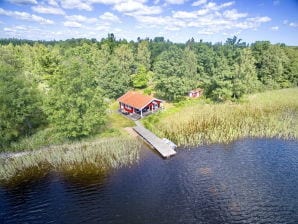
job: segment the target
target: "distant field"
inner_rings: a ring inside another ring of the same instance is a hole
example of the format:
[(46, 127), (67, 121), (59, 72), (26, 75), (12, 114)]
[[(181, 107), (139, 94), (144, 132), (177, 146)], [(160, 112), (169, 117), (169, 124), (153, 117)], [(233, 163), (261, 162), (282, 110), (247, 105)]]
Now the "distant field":
[(187, 103), (172, 107), (166, 111), (154, 115), (145, 119), (143, 124), (160, 136), (168, 138), (180, 146), (192, 146), (215, 143), (227, 143), (240, 138), (251, 137), (261, 137), (291, 139), (297, 139), (298, 135), (298, 88), (285, 89), (272, 91), (250, 95), (241, 103), (236, 103), (228, 102), (221, 104), (217, 104), (205, 103), (204, 99), (191, 101)]

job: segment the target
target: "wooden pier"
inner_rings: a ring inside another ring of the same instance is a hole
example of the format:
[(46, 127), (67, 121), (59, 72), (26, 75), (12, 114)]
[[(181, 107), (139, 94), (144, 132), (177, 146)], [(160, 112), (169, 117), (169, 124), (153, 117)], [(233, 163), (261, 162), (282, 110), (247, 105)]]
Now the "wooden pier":
[(162, 157), (167, 158), (176, 154), (176, 152), (171, 146), (167, 144), (161, 139), (151, 132), (142, 126), (137, 123), (137, 126), (133, 128), (133, 129), (155, 149), (159, 152)]

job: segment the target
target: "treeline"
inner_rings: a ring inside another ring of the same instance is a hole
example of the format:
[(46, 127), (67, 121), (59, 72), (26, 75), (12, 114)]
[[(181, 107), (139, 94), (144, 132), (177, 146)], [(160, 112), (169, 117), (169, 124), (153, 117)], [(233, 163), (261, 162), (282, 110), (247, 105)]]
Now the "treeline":
[(189, 90), (199, 87), (203, 88), (206, 96), (214, 101), (237, 100), (245, 94), (270, 89), (276, 89), (297, 86), (298, 80), (298, 47), (289, 47), (282, 44), (274, 45), (267, 41), (259, 41), (249, 45), (236, 38), (230, 38), (224, 43), (213, 44), (201, 41), (196, 43), (192, 38), (184, 44), (173, 43), (161, 37), (143, 40), (139, 38), (137, 42), (116, 39), (113, 34), (109, 34), (107, 38), (100, 40), (74, 39), (63, 41), (32, 41), (12, 39), (0, 39), (0, 143), (4, 146), (24, 135), (30, 135), (39, 129), (49, 127), (62, 136), (68, 138), (78, 138), (90, 135), (98, 131), (105, 121), (105, 113), (109, 100), (117, 98), (129, 89), (143, 89), (147, 93), (154, 93), (165, 100), (178, 101), (183, 99)]

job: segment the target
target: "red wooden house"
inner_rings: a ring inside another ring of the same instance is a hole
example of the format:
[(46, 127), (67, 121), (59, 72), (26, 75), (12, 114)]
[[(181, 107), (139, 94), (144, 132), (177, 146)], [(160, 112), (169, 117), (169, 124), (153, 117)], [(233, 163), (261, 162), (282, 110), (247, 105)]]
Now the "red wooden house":
[(189, 92), (189, 97), (194, 98), (196, 98), (202, 96), (203, 92), (203, 89), (199, 88), (192, 90)]
[(157, 110), (161, 107), (162, 100), (160, 100), (151, 96), (141, 94), (137, 92), (129, 91), (117, 99), (119, 103), (120, 111), (126, 113), (133, 114), (137, 114), (141, 116), (142, 117), (145, 113), (149, 112), (153, 112)]

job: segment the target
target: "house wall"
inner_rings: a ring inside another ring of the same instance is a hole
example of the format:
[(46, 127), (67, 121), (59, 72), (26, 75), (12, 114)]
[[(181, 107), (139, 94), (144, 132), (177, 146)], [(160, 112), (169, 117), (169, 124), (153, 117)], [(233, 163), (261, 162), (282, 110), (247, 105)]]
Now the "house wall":
[(190, 92), (189, 95), (189, 97), (196, 98), (197, 96), (197, 92)]
[(152, 110), (155, 102), (157, 104), (157, 108), (160, 108), (161, 101), (155, 100), (153, 101), (149, 104), (150, 111), (151, 110)]
[[(119, 102), (120, 109), (125, 111), (129, 113), (135, 113), (135, 109), (132, 107), (130, 107), (130, 106), (123, 103)], [(162, 101), (154, 100), (151, 102), (146, 106), (143, 108), (148, 107), (149, 107), (149, 110), (153, 110), (154, 106), (154, 103), (157, 104), (157, 108), (160, 108), (161, 102)]]
[(122, 103), (120, 103), (120, 109), (127, 111), (125, 112), (133, 113), (134, 112), (134, 108)]
[(190, 92), (189, 95), (189, 97), (196, 98), (201, 96), (202, 94), (202, 92)]

